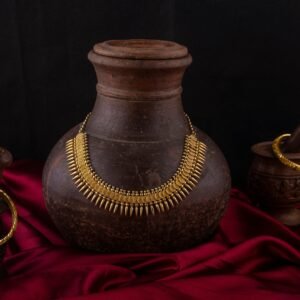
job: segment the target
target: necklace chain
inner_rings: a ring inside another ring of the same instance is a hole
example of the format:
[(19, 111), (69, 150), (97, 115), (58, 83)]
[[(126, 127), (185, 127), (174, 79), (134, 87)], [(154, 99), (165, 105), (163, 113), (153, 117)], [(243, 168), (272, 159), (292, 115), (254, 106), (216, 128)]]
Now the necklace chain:
[(89, 200), (99, 207), (114, 213), (118, 212), (121, 214), (132, 216), (133, 215), (139, 216), (160, 213), (167, 211), (172, 207), (174, 207), (187, 197), (199, 180), (205, 163), (206, 149), (206, 145), (198, 140), (190, 119), (186, 115), (191, 133), (186, 135), (182, 157), (178, 168), (174, 175), (166, 182), (155, 188), (144, 190), (137, 190), (135, 191), (122, 189), (111, 185), (103, 180), (95, 171), (92, 166), (90, 159), (88, 143), (88, 136), (85, 130), (90, 114), (88, 114), (81, 126), (76, 136), (66, 142), (66, 152), (69, 172), (78, 190)]

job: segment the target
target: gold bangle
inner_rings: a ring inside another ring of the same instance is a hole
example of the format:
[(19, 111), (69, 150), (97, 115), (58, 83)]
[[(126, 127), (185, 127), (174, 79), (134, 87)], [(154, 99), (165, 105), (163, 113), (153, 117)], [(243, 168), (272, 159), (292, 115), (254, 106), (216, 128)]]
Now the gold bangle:
[(6, 243), (13, 235), (16, 229), (18, 219), (17, 216), (17, 211), (15, 206), (12, 200), (8, 194), (1, 189), (0, 190), (0, 199), (2, 199), (5, 201), (9, 208), (11, 212), (12, 218), (12, 224), (10, 229), (7, 235), (0, 239), (0, 245), (2, 245)]
[(280, 148), (280, 144), (281, 144), (283, 140), (291, 136), (291, 134), (282, 134), (273, 141), (272, 146), (273, 151), (274, 155), (278, 158), (281, 163), (288, 167), (293, 169), (297, 171), (300, 171), (300, 164), (298, 164), (292, 161), (285, 157)]

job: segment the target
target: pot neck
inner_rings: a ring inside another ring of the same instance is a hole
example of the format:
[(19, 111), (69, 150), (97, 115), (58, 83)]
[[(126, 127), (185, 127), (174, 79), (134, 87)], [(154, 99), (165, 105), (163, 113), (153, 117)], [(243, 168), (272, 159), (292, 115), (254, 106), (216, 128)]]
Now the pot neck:
[(90, 118), (85, 129), (89, 134), (104, 139), (140, 142), (145, 141), (150, 142), (182, 139), (190, 130), (183, 109), (181, 101), (181, 89), (182, 78), (186, 68), (191, 62), (191, 57), (187, 52), (187, 48), (172, 42), (149, 40), (129, 40), (127, 41), (112, 41), (96, 44), (88, 56), (94, 67), (97, 77), (97, 99)]
[(113, 98), (101, 95), (98, 95), (97, 99), (86, 127), (87, 133), (98, 138), (109, 140), (137, 142), (157, 142), (181, 139), (190, 132), (189, 126), (183, 110), (180, 96), (170, 98), (164, 100), (148, 101), (128, 100)]

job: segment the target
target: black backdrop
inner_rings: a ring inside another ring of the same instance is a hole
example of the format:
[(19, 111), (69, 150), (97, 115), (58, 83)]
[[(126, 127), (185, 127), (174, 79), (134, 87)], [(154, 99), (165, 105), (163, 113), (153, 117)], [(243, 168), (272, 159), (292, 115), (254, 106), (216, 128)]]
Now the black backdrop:
[(141, 38), (154, 38), (174, 40), (187, 46), (194, 60), (184, 79), (184, 106), (195, 124), (208, 133), (220, 146), (228, 159), (236, 186), (244, 184), (251, 156), (249, 148), (252, 143), (273, 138), (279, 133), (292, 130), (300, 121), (300, 60), (300, 0), (141, 0), (43, 0), (0, 0), (0, 88), (1, 110), (0, 143), (10, 149), (16, 158), (45, 159), (53, 145), (64, 132), (81, 120), (92, 107), (95, 99), (95, 73), (85, 57), (94, 43), (108, 39)]

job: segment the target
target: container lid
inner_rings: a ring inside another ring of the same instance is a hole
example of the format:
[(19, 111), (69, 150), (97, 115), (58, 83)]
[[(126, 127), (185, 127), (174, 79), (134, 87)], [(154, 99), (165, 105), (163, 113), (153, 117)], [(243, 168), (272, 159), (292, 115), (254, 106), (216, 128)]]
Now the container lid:
[(188, 49), (184, 46), (174, 42), (170, 41), (157, 40), (149, 39), (130, 39), (128, 40), (110, 40), (100, 43), (96, 44), (93, 48), (94, 52), (100, 55), (104, 56), (129, 59), (154, 60), (176, 59), (188, 56)]
[[(275, 158), (272, 148), (272, 141), (265, 141), (267, 142), (263, 142), (255, 144), (251, 147), (252, 152), (258, 155), (271, 158)], [(285, 153), (285, 156), (289, 159), (300, 159), (300, 153)]]

